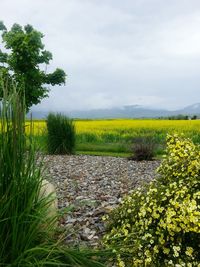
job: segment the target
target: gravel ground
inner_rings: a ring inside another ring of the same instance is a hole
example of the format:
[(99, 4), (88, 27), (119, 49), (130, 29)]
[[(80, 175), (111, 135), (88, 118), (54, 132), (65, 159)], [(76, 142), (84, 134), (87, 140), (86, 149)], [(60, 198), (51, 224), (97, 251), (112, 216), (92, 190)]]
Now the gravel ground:
[(104, 232), (104, 225), (101, 219), (103, 215), (109, 212), (120, 203), (123, 196), (143, 183), (152, 180), (155, 175), (155, 170), (159, 165), (159, 161), (144, 161), (140, 162), (132, 161), (123, 158), (94, 156), (62, 156), (45, 156), (45, 162), (47, 163), (48, 179), (55, 185), (57, 193), (59, 210), (62, 214), (60, 221), (60, 226), (67, 230), (66, 237), (66, 241), (81, 245), (97, 246)]

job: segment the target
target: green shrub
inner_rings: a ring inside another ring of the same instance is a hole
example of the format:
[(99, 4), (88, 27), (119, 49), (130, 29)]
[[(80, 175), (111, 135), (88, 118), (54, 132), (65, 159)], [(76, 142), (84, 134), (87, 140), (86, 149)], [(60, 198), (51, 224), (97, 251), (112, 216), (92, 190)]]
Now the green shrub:
[(75, 126), (73, 120), (61, 114), (56, 114), (50, 113), (47, 118), (47, 138), (48, 152), (51, 154), (72, 154), (74, 153), (75, 145)]
[(167, 148), (166, 155), (158, 170), (158, 177), (148, 185), (133, 191), (131, 195), (125, 197), (120, 206), (111, 213), (108, 218), (107, 233), (104, 237), (104, 242), (106, 246), (116, 252), (118, 260), (118, 266), (132, 266), (177, 266), (175, 267), (183, 266), (187, 267), (200, 266), (200, 147), (195, 145), (188, 139), (176, 135), (170, 136), (167, 137)]
[(154, 137), (148, 136), (144, 136), (140, 137), (136, 137), (133, 139), (133, 143), (132, 150), (133, 154), (129, 159), (138, 161), (147, 160), (152, 160), (155, 155), (155, 152), (156, 144), (153, 138)]

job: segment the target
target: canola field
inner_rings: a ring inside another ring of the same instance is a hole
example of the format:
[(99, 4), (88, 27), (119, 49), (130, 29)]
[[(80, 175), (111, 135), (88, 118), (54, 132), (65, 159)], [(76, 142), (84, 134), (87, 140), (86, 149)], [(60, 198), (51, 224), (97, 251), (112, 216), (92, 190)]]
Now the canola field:
[[(158, 144), (164, 144), (167, 133), (176, 133), (180, 134), (182, 133), (186, 136), (191, 138), (195, 143), (200, 143), (200, 120), (169, 120), (147, 119), (107, 119), (103, 120), (75, 120), (75, 124), (77, 136), (77, 149), (81, 151), (96, 151), (129, 152), (132, 140), (135, 137), (148, 136), (152, 136)], [(46, 122), (43, 120), (35, 120), (34, 123), (34, 136), (44, 136), (46, 133)], [(27, 120), (27, 133), (29, 130), (29, 123)]]
[[(104, 120), (76, 120), (75, 123), (76, 131), (78, 136), (85, 135), (92, 136), (94, 135), (93, 139), (104, 139), (108, 138), (112, 136), (115, 139), (122, 138), (128, 138), (140, 135), (149, 135), (153, 134), (155, 136), (164, 135), (164, 136), (168, 133), (183, 133), (187, 136), (198, 139), (200, 136), (200, 120), (155, 120), (151, 119), (147, 120), (125, 119), (106, 119)], [(41, 135), (45, 134), (46, 130), (46, 124), (45, 120), (34, 120), (34, 135)], [(27, 120), (27, 132), (29, 128), (29, 123)]]
[(77, 134), (82, 136), (89, 134), (97, 136), (97, 138), (105, 140), (110, 138), (112, 140), (119, 140), (123, 139), (128, 140), (133, 137), (145, 135), (152, 135), (159, 140), (163, 140), (166, 136), (167, 133), (183, 133), (187, 136), (191, 137), (196, 140), (200, 142), (200, 120), (144, 120), (119, 119), (115, 120), (91, 120), (85, 121), (81, 120), (76, 122)]

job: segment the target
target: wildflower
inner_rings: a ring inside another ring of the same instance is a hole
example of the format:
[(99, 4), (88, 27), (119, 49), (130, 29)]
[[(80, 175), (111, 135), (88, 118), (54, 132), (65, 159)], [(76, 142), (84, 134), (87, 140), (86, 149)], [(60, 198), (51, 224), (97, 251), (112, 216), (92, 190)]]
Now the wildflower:
[(194, 251), (192, 247), (187, 247), (185, 253), (187, 255), (190, 257), (192, 257), (193, 251)]
[(168, 255), (170, 251), (170, 249), (168, 248), (164, 248), (163, 251), (163, 253)]
[(172, 254), (176, 257), (179, 257), (179, 253), (181, 249), (180, 248), (179, 246), (173, 246), (174, 254)]

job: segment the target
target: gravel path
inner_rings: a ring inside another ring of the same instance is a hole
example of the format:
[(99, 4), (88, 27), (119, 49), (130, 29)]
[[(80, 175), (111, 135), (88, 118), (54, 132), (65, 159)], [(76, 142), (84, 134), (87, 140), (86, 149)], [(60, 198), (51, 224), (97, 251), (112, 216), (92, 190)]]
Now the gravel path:
[(138, 162), (132, 161), (122, 158), (95, 156), (62, 156), (46, 156), (45, 160), (47, 164), (48, 176), (51, 182), (56, 186), (59, 208), (62, 213), (62, 216), (60, 220), (60, 225), (69, 230), (69, 234), (66, 234), (66, 241), (70, 242), (74, 241), (76, 244), (96, 246), (104, 231), (104, 226), (101, 219), (103, 215), (107, 213), (120, 203), (122, 197), (136, 187), (140, 185), (144, 182), (150, 181), (155, 175), (155, 170), (159, 165), (159, 161), (146, 161)]

